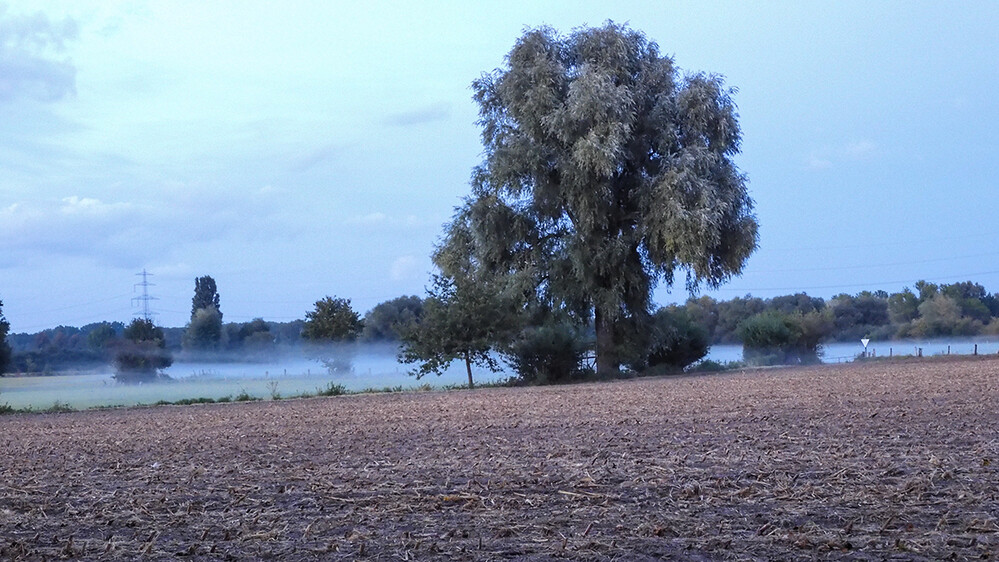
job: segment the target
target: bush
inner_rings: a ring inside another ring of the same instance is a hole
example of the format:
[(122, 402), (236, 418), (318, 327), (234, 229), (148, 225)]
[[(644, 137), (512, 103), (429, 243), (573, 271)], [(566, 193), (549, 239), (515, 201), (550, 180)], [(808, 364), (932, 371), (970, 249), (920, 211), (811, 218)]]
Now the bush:
[(330, 382), (327, 387), (322, 389), (318, 388), (316, 394), (319, 396), (338, 396), (346, 394), (347, 390), (345, 386), (341, 384), (337, 384)]
[(207, 404), (215, 403), (214, 399), (207, 397), (200, 397), (196, 398), (193, 398), (177, 400), (172, 404), (179, 405)]
[(742, 322), (738, 329), (738, 334), (743, 343), (744, 360), (750, 365), (812, 364), (820, 362), (821, 348), (820, 342), (832, 331), (832, 321), (827, 313), (821, 312), (786, 314), (775, 311), (767, 311), (755, 315)]
[(162, 329), (154, 325), (151, 321), (137, 318), (125, 330), (124, 339), (116, 343), (114, 361), (116, 369), (115, 379), (122, 383), (143, 382), (155, 380), (158, 376), (157, 371), (172, 365), (172, 358), (170, 352), (165, 349), (165, 339)]
[(690, 366), (690, 367), (685, 370), (690, 373), (704, 373), (719, 372), (741, 368), (745, 365), (741, 362), (724, 362), (724, 363), (712, 360), (704, 360)]
[(65, 403), (61, 402), (57, 400), (47, 409), (43, 412), (50, 413), (67, 413), (75, 411), (72, 407)]
[(646, 361), (649, 368), (668, 371), (680, 371), (706, 356), (709, 348), (709, 335), (706, 328), (694, 322), (689, 313), (679, 307), (662, 308), (653, 315)]
[(525, 328), (502, 352), (505, 360), (523, 382), (534, 384), (547, 384), (564, 382), (584, 377), (587, 371), (582, 365), (588, 345), (579, 329), (572, 325), (562, 323)]
[(253, 401), (258, 401), (262, 399), (249, 395), (245, 389), (242, 389), (240, 393), (235, 396), (234, 401), (238, 402)]

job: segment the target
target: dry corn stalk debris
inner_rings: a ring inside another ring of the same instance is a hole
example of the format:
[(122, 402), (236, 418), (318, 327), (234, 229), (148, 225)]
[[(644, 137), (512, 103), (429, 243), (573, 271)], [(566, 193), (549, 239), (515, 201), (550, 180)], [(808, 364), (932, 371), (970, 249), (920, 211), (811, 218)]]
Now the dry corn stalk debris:
[(6, 416), (0, 420), (0, 559), (323, 559), (481, 560), (754, 559), (764, 560), (996, 558), (999, 549), (999, 360), (983, 359), (886, 362), (554, 387), (356, 396), (287, 401)]

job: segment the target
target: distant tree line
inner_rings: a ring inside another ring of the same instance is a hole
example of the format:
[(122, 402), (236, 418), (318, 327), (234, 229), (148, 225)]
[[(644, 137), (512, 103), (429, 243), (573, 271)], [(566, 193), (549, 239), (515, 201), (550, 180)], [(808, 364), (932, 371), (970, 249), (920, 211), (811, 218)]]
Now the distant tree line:
[(802, 293), (763, 299), (748, 295), (723, 302), (707, 296), (689, 299), (682, 306), (695, 321), (707, 329), (712, 343), (742, 343), (740, 327), (748, 318), (768, 312), (785, 316), (821, 316), (819, 336), (820, 341), (851, 341), (866, 337), (877, 340), (987, 335), (999, 334), (999, 294), (987, 292), (982, 285), (970, 281), (940, 285), (920, 280), (914, 286), (915, 290), (906, 287), (901, 292), (863, 291), (856, 294), (839, 294), (827, 300)]
[[(150, 340), (161, 341), (163, 351), (181, 356), (197, 338), (190, 332), (219, 334), (210, 346), (220, 360), (228, 354), (243, 359), (266, 358), (283, 348), (320, 343), (382, 342), (402, 345), (402, 359), (420, 364), (415, 371), (421, 375), (439, 372), (455, 360), (498, 369), (502, 360), (526, 382), (557, 382), (585, 376), (587, 357), (591, 356), (596, 332), (592, 325), (576, 325), (547, 311), (514, 313), (494, 287), (483, 287), (471, 297), (439, 281), (427, 297), (403, 296), (379, 303), (361, 317), (346, 298), (324, 297), (301, 320), (274, 322), (257, 318), (247, 322), (224, 322), (217, 331), (197, 329), (199, 307), (186, 327), (153, 327), (159, 332)], [(619, 333), (623, 365), (637, 372), (667, 372), (679, 370), (704, 357), (711, 344), (744, 344), (751, 363), (805, 363), (818, 361), (822, 343), (870, 338), (876, 340), (999, 335), (999, 293), (990, 293), (980, 284), (969, 281), (944, 285), (921, 281), (898, 292), (866, 291), (824, 299), (800, 293), (764, 299), (748, 295), (723, 301), (705, 295), (656, 310), (644, 333)], [(0, 368), (5, 372), (49, 373), (89, 369), (114, 364), (126, 341), (142, 341), (142, 337), (129, 338), (122, 322), (98, 322), (79, 327), (59, 326), (34, 333), (10, 333), (0, 304)], [(434, 362), (421, 362), (420, 356), (436, 356)]]

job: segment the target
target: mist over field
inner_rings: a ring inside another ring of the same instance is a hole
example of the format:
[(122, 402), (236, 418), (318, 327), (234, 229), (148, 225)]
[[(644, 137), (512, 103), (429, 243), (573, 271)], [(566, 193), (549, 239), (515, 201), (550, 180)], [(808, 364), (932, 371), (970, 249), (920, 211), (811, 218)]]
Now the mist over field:
[[(46, 409), (57, 403), (77, 409), (105, 406), (127, 406), (201, 398), (234, 398), (243, 393), (257, 399), (288, 398), (304, 394), (315, 394), (333, 385), (341, 385), (348, 392), (371, 390), (408, 390), (426, 385), (437, 388), (467, 384), (467, 377), (463, 365), (456, 361), (440, 376), (431, 375), (418, 379), (408, 373), (413, 366), (400, 363), (396, 358), (397, 346), (390, 344), (356, 344), (288, 348), (267, 356), (224, 353), (196, 357), (182, 355), (169, 367), (161, 371), (165, 376), (154, 382), (127, 384), (115, 381), (113, 367), (88, 371), (84, 374), (60, 374), (49, 376), (20, 376), (0, 378), (0, 403), (16, 408)], [(492, 373), (487, 370), (474, 369), (475, 381), (485, 383), (505, 379), (510, 373)], [(347, 361), (350, 368), (331, 372), (323, 359), (339, 358)]]
[[(398, 362), (396, 345), (385, 343), (356, 343), (336, 346), (289, 347), (265, 356), (230, 353), (181, 355), (175, 363), (163, 371), (166, 377), (153, 383), (126, 384), (115, 381), (113, 368), (107, 367), (78, 374), (60, 374), (48, 376), (20, 376), (0, 378), (0, 403), (15, 408), (46, 409), (57, 403), (77, 409), (108, 406), (128, 406), (204, 398), (217, 399), (245, 394), (258, 400), (285, 399), (306, 394), (316, 394), (332, 385), (341, 385), (348, 392), (416, 389), (423, 387), (440, 388), (461, 386), (467, 383), (464, 365), (457, 360), (440, 376), (428, 375), (418, 379), (410, 373), (414, 366)], [(868, 351), (878, 357), (916, 356), (920, 349), (925, 357), (948, 355), (990, 355), (999, 354), (999, 338), (945, 338), (941, 339), (869, 342)], [(853, 360), (864, 350), (860, 341), (830, 343), (823, 346), (822, 360), (826, 363), (841, 363)], [(744, 352), (741, 345), (718, 344), (711, 347), (705, 359), (722, 363), (742, 361)], [(479, 368), (473, 369), (476, 384), (502, 381), (514, 374), (502, 361), (503, 372), (495, 373)], [(332, 373), (323, 360), (336, 357), (347, 359), (351, 369)]]

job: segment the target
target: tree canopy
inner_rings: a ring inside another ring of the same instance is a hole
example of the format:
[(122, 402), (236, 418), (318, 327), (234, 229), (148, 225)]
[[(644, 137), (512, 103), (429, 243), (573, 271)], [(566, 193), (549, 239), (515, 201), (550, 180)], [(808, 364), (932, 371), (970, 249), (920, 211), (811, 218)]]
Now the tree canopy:
[(220, 313), (213, 305), (205, 308), (199, 308), (192, 318), (184, 334), (183, 341), (184, 348), (205, 351), (217, 351), (221, 343), (223, 332), (223, 326)]
[(423, 307), (423, 299), (417, 296), (402, 296), (378, 304), (367, 313), (364, 318), (363, 339), (369, 341), (398, 341), (404, 328), (416, 322), (421, 318)]
[(156, 326), (149, 319), (135, 318), (125, 329), (123, 334), (124, 340), (118, 343), (114, 363), (117, 369), (115, 379), (120, 382), (140, 382), (156, 379), (158, 369), (169, 367), (173, 361), (170, 353), (166, 349), (164, 333), (162, 329)]
[(192, 302), (192, 306), (191, 319), (193, 320), (200, 309), (214, 308), (218, 313), (220, 323), (222, 316), (220, 305), (220, 299), (215, 280), (210, 276), (196, 277), (195, 284), (195, 293)]
[(363, 325), (357, 312), (352, 309), (350, 299), (339, 298), (328, 296), (315, 303), (315, 309), (306, 313), (306, 320), (302, 332), (302, 338), (316, 342), (332, 342), (353, 341), (361, 332)]
[[(565, 36), (548, 27), (528, 30), (508, 54), (505, 67), (484, 75), (472, 84), (479, 110), (485, 159), (473, 172), (472, 192), (441, 245), (444, 256), (450, 248), (471, 247), (470, 264), (527, 284), (537, 299), (596, 322), (598, 373), (617, 372), (614, 332), (620, 322), (648, 319), (651, 292), (658, 282), (672, 284), (678, 271), (685, 271), (687, 287), (716, 286), (738, 273), (756, 246), (757, 226), (744, 176), (734, 164), (741, 138), (735, 106), (720, 76), (702, 73), (684, 74), (640, 32), (609, 22), (599, 28), (580, 28)], [(452, 275), (444, 259), (442, 273)]]

